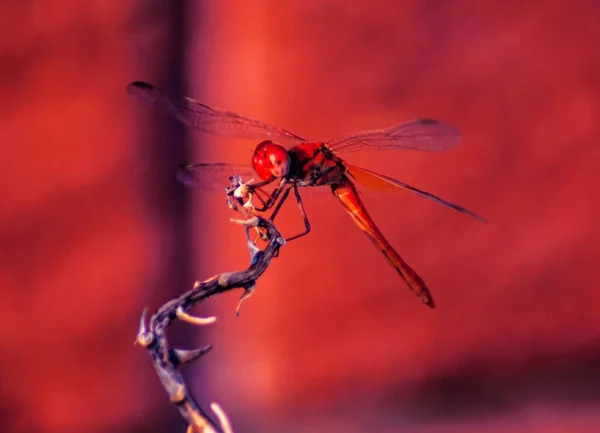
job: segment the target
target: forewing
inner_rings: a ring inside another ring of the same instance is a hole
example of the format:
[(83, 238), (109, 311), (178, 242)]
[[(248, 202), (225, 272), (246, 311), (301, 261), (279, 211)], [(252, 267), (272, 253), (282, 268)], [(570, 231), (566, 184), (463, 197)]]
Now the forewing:
[[(186, 186), (193, 188), (197, 188), (204, 191), (223, 193), (226, 187), (230, 185), (230, 177), (239, 174), (244, 182), (254, 179), (254, 183), (258, 183), (262, 181), (250, 165), (240, 165), (224, 163), (193, 163), (180, 166), (177, 171), (177, 179)], [(332, 189), (328, 186), (319, 186), (317, 187), (302, 187), (298, 190), (303, 197), (329, 197)], [(274, 188), (277, 182), (273, 182), (271, 186), (263, 187), (264, 191), (269, 192)]]
[(445, 150), (456, 146), (461, 138), (461, 134), (455, 127), (435, 119), (417, 119), (385, 129), (360, 132), (342, 137), (335, 138), (324, 144), (337, 153), (352, 152), (366, 150), (404, 150), (437, 151)]
[(284, 129), (228, 111), (212, 108), (189, 97), (169, 95), (165, 91), (145, 82), (136, 81), (129, 84), (127, 88), (127, 92), (143, 102), (165, 112), (169, 115), (186, 125), (193, 127), (202, 131), (232, 137), (258, 139), (271, 139), (279, 144), (283, 141), (294, 144), (306, 141), (302, 138)]
[(190, 187), (199, 188), (206, 191), (217, 192), (224, 192), (226, 187), (230, 185), (229, 177), (236, 175), (240, 175), (245, 183), (251, 179), (259, 180), (257, 175), (249, 165), (238, 165), (222, 163), (194, 163), (180, 166), (177, 171), (177, 179), (182, 183)]
[(408, 190), (421, 196), (470, 216), (482, 222), (487, 222), (484, 218), (469, 210), (461, 206), (444, 200), (438, 197), (433, 194), (416, 188), (398, 180), (389, 177), (363, 168), (344, 163), (348, 171), (358, 182), (366, 187), (382, 191), (394, 191), (400, 189)]

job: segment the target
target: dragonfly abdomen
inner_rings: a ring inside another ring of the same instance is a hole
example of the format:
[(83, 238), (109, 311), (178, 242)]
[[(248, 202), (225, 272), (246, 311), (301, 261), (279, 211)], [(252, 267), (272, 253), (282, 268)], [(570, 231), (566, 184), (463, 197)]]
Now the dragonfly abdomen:
[(387, 240), (380, 231), (368, 213), (353, 184), (349, 179), (345, 178), (339, 183), (332, 186), (332, 191), (350, 215), (355, 223), (380, 250), (384, 255), (390, 264), (394, 267), (410, 288), (421, 300), (425, 304), (431, 308), (435, 308), (435, 304), (430, 292), (425, 283), (413, 269), (404, 261)]

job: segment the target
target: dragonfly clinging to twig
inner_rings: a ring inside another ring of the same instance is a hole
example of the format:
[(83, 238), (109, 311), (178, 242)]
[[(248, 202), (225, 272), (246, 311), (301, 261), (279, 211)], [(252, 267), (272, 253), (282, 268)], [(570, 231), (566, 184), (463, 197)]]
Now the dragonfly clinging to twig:
[[(355, 181), (368, 187), (389, 190), (406, 190), (485, 222), (482, 217), (463, 207), (444, 200), (434, 195), (382, 174), (350, 164), (340, 157), (344, 153), (365, 150), (403, 150), (440, 151), (454, 147), (460, 141), (461, 135), (455, 127), (434, 119), (418, 119), (380, 130), (365, 131), (335, 138), (325, 142), (308, 140), (284, 129), (228, 111), (212, 108), (189, 97), (169, 95), (163, 90), (145, 82), (131, 82), (127, 89), (129, 93), (144, 102), (158, 108), (185, 124), (203, 131), (242, 138), (263, 139), (255, 148), (252, 158), (252, 168), (261, 181), (251, 186), (257, 191), (267, 184), (278, 182), (277, 187), (255, 210), (262, 212), (272, 208), (271, 220), (275, 217), (292, 190), (303, 216), (305, 228), (303, 232), (287, 239), (289, 241), (308, 234), (311, 229), (299, 189), (307, 187), (328, 187), (344, 207), (356, 224), (381, 251), (389, 262), (423, 303), (434, 309), (435, 303), (425, 283), (395, 250), (381, 232), (367, 211), (355, 187)], [(252, 175), (243, 167), (220, 163), (204, 163), (183, 165), (178, 174), (180, 180), (189, 185), (202, 185), (217, 171), (227, 170), (231, 173)]]

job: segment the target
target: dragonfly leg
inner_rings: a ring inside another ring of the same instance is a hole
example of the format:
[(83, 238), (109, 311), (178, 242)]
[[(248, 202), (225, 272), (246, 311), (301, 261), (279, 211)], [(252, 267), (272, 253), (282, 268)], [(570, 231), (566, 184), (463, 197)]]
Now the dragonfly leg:
[(270, 197), (270, 195), (259, 187), (253, 189), (253, 197), (260, 202), (258, 205), (254, 205), (254, 209), (258, 211), (263, 211), (267, 209), (267, 204), (268, 200)]
[[(283, 204), (286, 200), (290, 192), (289, 186), (283, 193), (274, 210), (269, 218), (272, 223), (281, 208)], [(256, 230), (260, 238), (261, 239), (266, 241), (269, 240), (267, 236), (267, 232), (265, 229), (261, 229), (257, 228)], [(268, 200), (265, 206), (265, 211), (268, 207), (266, 205), (270, 203)]]
[(276, 216), (289, 195), (291, 188), (287, 188), (284, 192), (272, 213), (269, 219), (272, 223), (273, 222)]
[(286, 242), (293, 240), (306, 235), (310, 232), (311, 228), (306, 212), (304, 208), (301, 196), (296, 185), (293, 186), (294, 192), (297, 201), (304, 220), (305, 227), (305, 231), (301, 233), (286, 239)]
[(263, 186), (273, 181), (266, 181), (259, 184), (255, 186), (256, 190), (260, 190), (262, 192), (266, 195), (268, 195), (268, 198), (265, 203), (265, 199), (260, 198), (261, 202), (263, 203), (261, 207), (255, 207), (256, 211), (263, 212), (271, 208), (276, 202), (279, 196), (284, 189), (287, 184), (286, 178), (282, 179), (280, 184), (273, 193), (269, 195), (260, 189)]
[(264, 181), (253, 185), (254, 189), (253, 189), (261, 203), (261, 205), (254, 208), (260, 212), (264, 212), (271, 208), (275, 203), (277, 199), (287, 182), (284, 178), (279, 185), (271, 194), (263, 190), (263, 187), (268, 185), (272, 183), (275, 179)]

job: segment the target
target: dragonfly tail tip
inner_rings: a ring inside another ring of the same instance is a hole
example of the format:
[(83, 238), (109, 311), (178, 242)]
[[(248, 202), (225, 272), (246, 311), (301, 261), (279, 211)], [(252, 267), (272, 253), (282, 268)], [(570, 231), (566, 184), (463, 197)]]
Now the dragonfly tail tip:
[(423, 303), (424, 304), (432, 309), (436, 309), (436, 304), (432, 296), (428, 293), (425, 293), (421, 295), (420, 298)]

